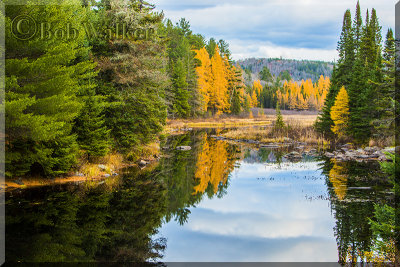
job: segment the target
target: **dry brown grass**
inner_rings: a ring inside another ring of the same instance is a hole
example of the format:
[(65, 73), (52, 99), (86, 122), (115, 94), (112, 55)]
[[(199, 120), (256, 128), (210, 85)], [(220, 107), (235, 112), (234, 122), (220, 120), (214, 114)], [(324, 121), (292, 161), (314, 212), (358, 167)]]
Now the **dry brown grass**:
[(227, 132), (221, 135), (227, 138), (251, 140), (254, 140), (266, 143), (283, 142), (285, 137), (291, 139), (295, 141), (303, 142), (309, 144), (316, 144), (321, 145), (327, 142), (318, 134), (317, 134), (313, 127), (314, 119), (309, 116), (302, 116), (294, 115), (298, 117), (296, 119), (292, 116), (284, 116), (284, 120), (287, 127), (284, 129), (274, 129), (272, 126), (268, 127), (251, 127), (235, 129)]
[(157, 141), (152, 143), (148, 143), (150, 144), (140, 146), (134, 149), (127, 155), (127, 159), (130, 161), (134, 162), (140, 159), (151, 161), (156, 160), (154, 159), (160, 155), (160, 145)]

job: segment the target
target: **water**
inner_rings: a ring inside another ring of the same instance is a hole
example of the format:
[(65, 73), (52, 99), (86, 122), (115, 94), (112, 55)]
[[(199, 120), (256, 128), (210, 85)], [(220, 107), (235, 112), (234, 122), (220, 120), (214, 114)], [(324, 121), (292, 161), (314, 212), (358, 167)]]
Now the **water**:
[[(103, 183), (93, 182), (43, 187), (7, 192), (6, 199), (6, 261), (148, 261), (159, 260), (167, 262), (186, 261), (260, 262), (301, 261), (343, 262), (349, 255), (358, 258), (360, 251), (370, 250), (372, 235), (367, 217), (373, 217), (374, 203), (386, 203), (391, 202), (390, 185), (379, 170), (379, 165), (370, 163), (342, 163), (316, 157), (305, 156), (297, 162), (292, 162), (282, 157), (293, 148), (275, 149), (261, 149), (241, 144), (231, 144), (209, 138), (216, 130), (201, 130), (171, 137), (161, 145), (167, 148), (166, 155), (158, 165), (141, 171), (135, 168), (127, 170), (123, 177), (110, 177)], [(177, 151), (173, 148), (179, 145), (191, 145), (192, 151)]]

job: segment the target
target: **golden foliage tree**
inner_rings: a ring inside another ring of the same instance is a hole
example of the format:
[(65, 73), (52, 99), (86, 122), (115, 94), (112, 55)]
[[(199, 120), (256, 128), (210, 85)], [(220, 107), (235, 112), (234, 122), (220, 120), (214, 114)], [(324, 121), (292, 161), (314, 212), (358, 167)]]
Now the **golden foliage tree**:
[(198, 77), (197, 81), (197, 85), (199, 93), (201, 96), (201, 110), (202, 112), (206, 112), (210, 100), (211, 84), (212, 80), (211, 67), (211, 61), (208, 53), (204, 46), (202, 49), (196, 50), (195, 51), (196, 55), (195, 58), (200, 61), (201, 65), (200, 63), (198, 67), (196, 67), (196, 72)]
[(344, 200), (345, 197), (347, 192), (347, 176), (344, 172), (344, 167), (339, 165), (336, 160), (333, 160), (334, 164), (332, 168), (329, 173), (329, 179), (332, 184), (335, 193), (339, 200)]
[(345, 87), (342, 87), (339, 92), (337, 96), (335, 101), (334, 106), (332, 106), (330, 114), (331, 118), (334, 123), (332, 127), (332, 131), (339, 137), (340, 137), (344, 136), (349, 122), (349, 98), (346, 90)]
[(305, 81), (303, 79), (300, 83), (292, 81), (285, 81), (283, 88), (276, 91), (276, 97), (278, 102), (280, 102), (283, 108), (295, 109), (300, 110), (321, 110), (325, 101), (330, 84), (330, 79), (321, 75), (317, 83), (314, 85), (310, 79)]
[(230, 159), (229, 154), (227, 150), (227, 144), (221, 141), (209, 140), (207, 138), (207, 133), (202, 138), (201, 145), (201, 149), (197, 156), (196, 168), (195, 177), (198, 181), (198, 183), (194, 188), (194, 194), (201, 193), (205, 192), (209, 185), (211, 185), (213, 189), (213, 193), (216, 194), (220, 185), (226, 184), (229, 174), (233, 170), (234, 166), (234, 161)]

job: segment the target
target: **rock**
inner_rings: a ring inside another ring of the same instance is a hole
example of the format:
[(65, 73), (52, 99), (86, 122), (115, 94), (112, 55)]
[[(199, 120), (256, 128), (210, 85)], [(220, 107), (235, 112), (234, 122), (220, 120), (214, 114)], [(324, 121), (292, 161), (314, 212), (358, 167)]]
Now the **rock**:
[(382, 150), (382, 152), (393, 153), (391, 154), (395, 153), (395, 147), (386, 147), (386, 148)]
[(25, 185), (22, 181), (22, 180), (20, 177), (19, 179), (12, 181), (15, 183), (19, 185)]
[(176, 147), (176, 150), (184, 151), (188, 151), (192, 149), (191, 148), (190, 146), (180, 146)]
[(341, 147), (344, 148), (348, 148), (349, 149), (353, 147), (353, 145), (349, 143), (346, 144)]
[(360, 154), (365, 154), (365, 151), (362, 149), (357, 149), (356, 152)]
[(103, 164), (99, 164), (98, 167), (100, 170), (105, 170), (108, 168)]
[(371, 158), (375, 158), (373, 159), (378, 158), (381, 156), (383, 156), (379, 153), (375, 152), (372, 154), (368, 156)]
[(368, 159), (371, 158), (367, 155), (357, 155), (358, 158), (363, 159)]
[(386, 156), (381, 156), (377, 159), (380, 161), (387, 161), (387, 160)]
[(346, 147), (342, 147), (341, 149), (342, 151), (347, 152), (349, 149)]
[(290, 142), (293, 140), (291, 138), (285, 137), (283, 138), (284, 142)]
[(142, 167), (146, 166), (147, 164), (147, 162), (143, 160), (140, 160), (138, 163), (139, 166)]
[(332, 153), (328, 152), (327, 151), (324, 155), (329, 158), (333, 158), (335, 155)]
[(105, 174), (104, 177), (110, 177), (112, 175), (108, 174)]
[(375, 152), (374, 148), (370, 147), (366, 147), (365, 149), (364, 147), (364, 151), (368, 153), (372, 153)]

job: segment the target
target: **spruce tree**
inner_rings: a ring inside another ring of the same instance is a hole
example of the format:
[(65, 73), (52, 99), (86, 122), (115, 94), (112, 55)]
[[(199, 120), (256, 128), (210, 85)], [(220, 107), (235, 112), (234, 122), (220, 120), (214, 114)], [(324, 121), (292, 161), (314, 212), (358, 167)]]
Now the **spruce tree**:
[(377, 82), (372, 85), (376, 88), (375, 92), (374, 103), (374, 119), (372, 122), (373, 128), (373, 136), (378, 139), (384, 139), (394, 136), (395, 116), (395, 42), (392, 29), (387, 30), (385, 45), (383, 50), (382, 75), (382, 82)]
[(371, 99), (373, 99), (376, 93), (373, 84), (381, 81), (381, 28), (379, 25), (375, 9), (372, 9), (371, 18), (368, 18), (367, 23), (364, 27), (360, 48), (355, 59), (351, 84), (347, 87), (350, 101), (350, 110), (349, 133), (354, 139), (358, 143), (364, 144), (368, 142), (371, 136), (371, 122), (373, 118), (373, 107), (371, 104)]
[(280, 103), (277, 103), (276, 108), (276, 118), (274, 126), (275, 129), (281, 130), (285, 128), (285, 123), (284, 123), (282, 115), (280, 109)]
[(110, 130), (105, 126), (104, 112), (105, 104), (102, 97), (95, 94), (95, 89), (87, 90), (84, 96), (82, 96), (84, 105), (79, 115), (75, 120), (75, 124), (73, 130), (77, 135), (77, 141), (81, 150), (83, 150), (88, 160), (98, 157), (105, 156), (109, 150), (110, 146), (109, 134)]
[(236, 115), (240, 114), (241, 110), (241, 104), (239, 92), (236, 90), (234, 90), (232, 99), (232, 103), (230, 109), (231, 109), (231, 113)]
[(173, 82), (175, 94), (174, 112), (175, 110), (177, 114), (177, 115), (181, 117), (186, 117), (189, 115), (190, 111), (190, 106), (188, 102), (189, 94), (187, 90), (188, 86), (188, 84), (186, 81), (186, 72), (184, 68), (182, 60), (179, 59), (174, 66), (173, 77)]
[(333, 138), (334, 136), (332, 130), (333, 122), (330, 115), (331, 108), (334, 104), (334, 102), (339, 91), (342, 86), (349, 87), (352, 79), (352, 74), (355, 55), (355, 50), (353, 30), (350, 10), (346, 10), (344, 15), (341, 35), (338, 43), (337, 50), (339, 54), (339, 59), (333, 70), (330, 87), (321, 113), (318, 117), (315, 126), (316, 130), (328, 138)]

